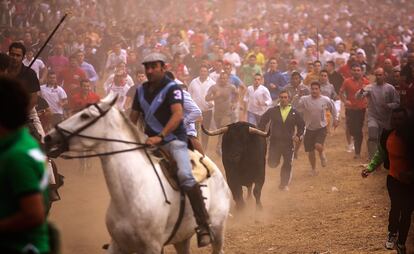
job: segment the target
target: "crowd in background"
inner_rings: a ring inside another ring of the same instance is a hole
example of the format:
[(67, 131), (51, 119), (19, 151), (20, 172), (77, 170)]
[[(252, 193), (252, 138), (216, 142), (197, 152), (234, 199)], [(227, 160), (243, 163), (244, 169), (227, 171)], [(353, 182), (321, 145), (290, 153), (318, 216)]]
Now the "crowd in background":
[[(167, 69), (189, 93), (202, 112), (203, 121), (208, 126), (212, 120), (217, 128), (239, 120), (246, 120), (259, 126), (261, 116), (272, 106), (289, 104), (305, 118), (305, 152), (313, 152), (307, 148), (306, 135), (332, 125), (337, 126), (342, 104), (345, 108), (347, 147), (348, 152), (355, 151), (354, 159), (360, 159), (365, 111), (367, 115), (369, 159), (379, 159), (378, 146), (383, 139), (381, 135), (384, 129), (390, 130), (392, 114), (413, 113), (414, 107), (414, 1), (402, 0), (328, 0), (255, 1), (251, 0), (204, 1), (186, 0), (175, 1), (159, 0), (148, 1), (128, 0), (121, 1), (99, 0), (0, 0), (0, 52), (9, 53), (10, 44), (19, 40), (26, 48), (23, 64), (32, 66), (41, 84), (40, 96), (49, 104), (53, 114), (44, 124), (46, 129), (87, 105), (110, 93), (118, 93), (117, 108), (123, 111), (130, 109), (136, 89), (147, 79), (141, 61), (151, 53), (158, 52), (167, 57)], [(413, 208), (401, 204), (396, 191), (406, 194), (413, 189), (404, 189), (408, 177), (392, 174), (400, 170), (391, 165), (389, 189), (392, 202), (391, 206), (388, 242), (396, 241), (398, 231), (400, 235), (399, 243), (404, 244)], [(311, 129), (315, 109), (304, 104), (321, 95), (328, 97), (323, 105), (329, 105), (329, 113), (324, 107), (315, 128)], [(67, 13), (67, 18), (54, 36), (45, 46), (39, 57), (32, 62), (54, 28)], [(396, 209), (404, 209), (404, 229), (397, 229)], [(394, 152), (403, 154), (406, 162), (406, 152), (396, 149), (382, 153), (383, 157), (389, 154), (391, 161), (395, 160)], [(281, 189), (288, 190), (292, 166), (288, 164), (285, 182)], [(319, 150), (322, 166), (326, 166), (327, 160), (323, 150), (323, 143), (326, 133), (322, 133), (324, 137)], [(366, 176), (383, 161), (378, 160), (362, 173)], [(296, 137), (294, 150), (297, 157), (301, 137)], [(403, 142), (393, 133), (391, 137), (393, 142)], [(201, 142), (206, 149), (208, 140), (204, 135)], [(315, 158), (309, 158), (315, 174)], [(282, 116), (283, 123), (288, 115)]]
[[(410, 56), (414, 49), (413, 32), (413, 20), (414, 3), (402, 0), (374, 1), (370, 0), (338, 1), (268, 1), (196, 1), (186, 0), (174, 2), (168, 1), (124, 1), (120, 4), (106, 0), (59, 0), (53, 1), (3, 0), (0, 16), (1, 31), (0, 50), (6, 52), (11, 41), (21, 41), (33, 53), (27, 56), (27, 64), (44, 43), (48, 35), (64, 14), (69, 12), (70, 16), (38, 58), (43, 62), (34, 65), (39, 69), (41, 82), (46, 83), (45, 69), (55, 72), (60, 83), (65, 82), (64, 86), (80, 85), (79, 81), (86, 76), (94, 86), (106, 83), (104, 90), (115, 80), (106, 78), (116, 72), (125, 79), (118, 81), (132, 87), (132, 80), (136, 82), (136, 72), (140, 70), (140, 60), (152, 51), (161, 52), (169, 57), (169, 68), (177, 78), (187, 85), (198, 76), (201, 65), (207, 65), (210, 72), (221, 71), (221, 59), (232, 64), (232, 74), (238, 75), (246, 87), (253, 83), (252, 71), (247, 67), (250, 55), (256, 57), (254, 70), (265, 74), (269, 69), (269, 58), (277, 59), (277, 70), (285, 74), (281, 87), (289, 83), (291, 71), (296, 70), (301, 73), (303, 79), (312, 79), (314, 60), (321, 60), (321, 68), (327, 68), (326, 62), (332, 60), (336, 71), (346, 78), (350, 76), (350, 67), (355, 62), (362, 63), (364, 74), (369, 75), (376, 67), (383, 67), (386, 72), (388, 81), (403, 90), (413, 81), (409, 66), (414, 62), (414, 55)], [(69, 67), (82, 69), (75, 79), (65, 79), (62, 71)], [(399, 72), (405, 76), (405, 83), (399, 78)]]

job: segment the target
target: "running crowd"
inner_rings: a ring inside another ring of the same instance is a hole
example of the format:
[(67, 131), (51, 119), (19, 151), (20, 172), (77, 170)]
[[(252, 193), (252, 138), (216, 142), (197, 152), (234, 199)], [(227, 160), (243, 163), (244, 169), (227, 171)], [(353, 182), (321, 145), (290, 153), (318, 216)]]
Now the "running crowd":
[[(166, 60), (165, 68), (182, 88), (188, 92), (201, 114), (196, 123), (209, 128), (218, 128), (237, 121), (247, 121), (265, 130), (269, 124), (279, 131), (273, 131), (270, 140), (268, 165), (277, 168), (282, 157), (280, 190), (288, 191), (292, 173), (292, 158), (297, 158), (302, 141), (308, 155), (311, 175), (317, 175), (317, 154), (323, 168), (329, 164), (324, 147), (325, 139), (340, 123), (342, 112), (345, 116), (346, 149), (357, 161), (361, 158), (365, 122), (369, 165), (362, 173), (365, 178), (383, 162), (385, 167), (390, 169), (387, 184), (391, 201), (390, 218), (386, 248), (396, 248), (403, 254), (414, 204), (413, 196), (414, 184), (412, 174), (414, 167), (408, 152), (413, 140), (408, 131), (414, 110), (414, 2), (401, 0), (309, 1), (242, 1), (161, 1), (123, 1), (69, 0), (53, 1), (1, 0), (0, 23), (0, 51), (7, 54), (10, 59), (5, 69), (9, 76), (24, 79), (30, 83), (31, 103), (36, 106), (41, 121), (36, 120), (36, 112), (31, 112), (34, 125), (47, 130), (70, 115), (110, 93), (118, 94), (117, 108), (127, 112), (132, 108), (136, 91), (146, 80), (145, 70), (140, 63), (152, 53), (161, 53)], [(34, 60), (36, 54), (45, 43), (50, 32), (67, 11), (71, 13), (64, 24), (46, 45), (38, 58)], [(201, 143), (205, 151), (208, 146), (208, 137), (201, 134)], [(35, 76), (24, 74), (29, 63)], [(130, 7), (146, 9), (145, 13), (136, 12)], [(219, 141), (215, 150), (221, 154)]]

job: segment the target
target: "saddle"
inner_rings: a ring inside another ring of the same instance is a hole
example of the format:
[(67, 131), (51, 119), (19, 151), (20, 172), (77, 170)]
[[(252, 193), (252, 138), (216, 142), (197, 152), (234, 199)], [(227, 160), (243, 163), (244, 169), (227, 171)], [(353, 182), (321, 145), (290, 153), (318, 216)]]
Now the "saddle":
[[(211, 159), (206, 156), (195, 150), (194, 151), (189, 149), (188, 151), (192, 168), (192, 172), (195, 180), (199, 183), (210, 177), (215, 172), (213, 171), (218, 170), (217, 167)], [(177, 170), (178, 170), (176, 162), (172, 157), (170, 153), (160, 148), (156, 154), (153, 154), (160, 159), (159, 163), (163, 173), (167, 179), (169, 183), (173, 189), (179, 191), (180, 189), (177, 174)]]

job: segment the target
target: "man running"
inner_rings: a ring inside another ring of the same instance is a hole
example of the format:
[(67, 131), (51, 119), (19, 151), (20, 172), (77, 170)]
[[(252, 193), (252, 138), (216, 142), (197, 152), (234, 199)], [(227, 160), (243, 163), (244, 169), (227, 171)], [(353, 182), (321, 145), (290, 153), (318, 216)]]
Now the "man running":
[(289, 190), (288, 186), (290, 182), (292, 174), (292, 160), (294, 143), (298, 144), (302, 138), (304, 130), (304, 123), (302, 118), (298, 112), (289, 104), (289, 94), (286, 90), (279, 93), (279, 105), (271, 108), (265, 112), (261, 118), (259, 125), (258, 125), (260, 129), (264, 130), (267, 124), (270, 122), (272, 130), (271, 131), (268, 160), (268, 165), (274, 168), (279, 165), (281, 157), (283, 157), (283, 164), (281, 168), (279, 189), (285, 191)]
[(297, 110), (302, 113), (306, 124), (306, 130), (304, 140), (305, 151), (308, 152), (308, 156), (311, 167), (311, 175), (317, 175), (316, 166), (316, 159), (315, 150), (318, 151), (322, 167), (326, 167), (327, 163), (327, 159), (324, 150), (324, 143), (327, 133), (327, 127), (328, 123), (326, 117), (326, 110), (329, 110), (334, 119), (333, 125), (335, 129), (339, 123), (337, 112), (333, 101), (325, 96), (321, 95), (320, 83), (316, 81), (311, 83), (311, 94), (301, 98), (298, 103)]
[(367, 111), (368, 121), (368, 147), (369, 159), (372, 159), (377, 149), (380, 135), (384, 129), (390, 130), (390, 125), (392, 110), (399, 107), (400, 101), (399, 95), (395, 88), (392, 85), (385, 82), (385, 76), (383, 68), (377, 68), (374, 73), (376, 79), (375, 83), (369, 85), (365, 88), (361, 88), (356, 94), (356, 98), (360, 99), (364, 97), (368, 97), (368, 107)]

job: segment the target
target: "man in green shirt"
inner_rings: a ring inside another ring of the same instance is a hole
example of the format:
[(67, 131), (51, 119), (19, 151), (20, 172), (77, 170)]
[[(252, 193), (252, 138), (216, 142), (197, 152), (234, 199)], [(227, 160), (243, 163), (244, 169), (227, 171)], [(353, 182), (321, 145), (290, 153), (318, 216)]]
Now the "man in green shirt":
[(18, 81), (0, 77), (0, 253), (16, 253), (45, 254), (50, 252), (48, 230), (46, 221), (48, 194), (47, 196), (48, 177), (45, 168), (46, 158), (40, 149), (38, 144), (29, 133), (28, 129), (24, 127), (28, 119), (29, 95)]
[(262, 71), (260, 66), (256, 64), (256, 55), (250, 55), (248, 59), (248, 63), (244, 65), (243, 66), (241, 70), (241, 78), (244, 84), (247, 86), (253, 85), (254, 81), (254, 78), (256, 74), (262, 74)]
[(283, 156), (283, 162), (280, 173), (280, 182), (279, 189), (283, 191), (288, 191), (292, 175), (292, 161), (294, 144), (298, 144), (300, 141), (304, 132), (304, 128), (305, 124), (301, 116), (289, 103), (289, 94), (285, 89), (279, 93), (279, 105), (273, 107), (267, 110), (262, 116), (258, 126), (263, 131), (270, 122), (271, 132), (268, 156), (268, 165), (273, 168), (278, 167)]

